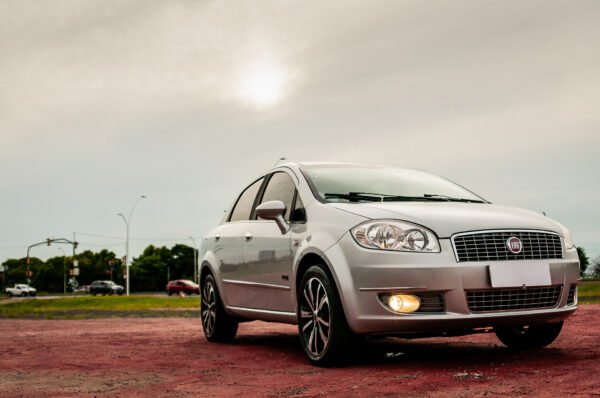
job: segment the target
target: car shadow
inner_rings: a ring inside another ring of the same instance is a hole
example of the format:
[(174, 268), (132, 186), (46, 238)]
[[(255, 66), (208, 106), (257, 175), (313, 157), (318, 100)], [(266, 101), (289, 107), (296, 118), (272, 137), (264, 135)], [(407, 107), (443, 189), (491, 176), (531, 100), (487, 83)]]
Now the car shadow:
[[(564, 364), (572, 355), (567, 351), (551, 346), (543, 349), (531, 350), (511, 350), (498, 343), (483, 341), (470, 341), (466, 338), (441, 338), (408, 340), (400, 338), (391, 337), (378, 339), (362, 339), (350, 350), (340, 365), (344, 367), (381, 366), (414, 366), (433, 370), (450, 368), (465, 369), (476, 367), (493, 367), (514, 363), (520, 366), (537, 366), (542, 362), (547, 366)], [(230, 344), (218, 344), (219, 349), (235, 350), (240, 348), (255, 349), (262, 354), (282, 355), (291, 360), (308, 363), (301, 347), (297, 333), (277, 333), (269, 332), (258, 334), (241, 334)], [(207, 343), (204, 337), (199, 338)]]

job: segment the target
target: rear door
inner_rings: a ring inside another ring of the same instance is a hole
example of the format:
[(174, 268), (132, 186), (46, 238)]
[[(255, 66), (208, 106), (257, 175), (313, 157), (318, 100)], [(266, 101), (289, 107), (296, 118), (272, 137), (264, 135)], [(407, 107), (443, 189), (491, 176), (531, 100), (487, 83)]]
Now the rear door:
[(222, 295), (223, 299), (228, 306), (239, 307), (247, 307), (247, 296), (243, 284), (244, 278), (247, 273), (244, 261), (244, 241), (257, 196), (261, 189), (264, 178), (260, 178), (247, 187), (238, 198), (226, 221), (213, 231), (212, 236), (207, 236), (208, 244), (212, 246), (216, 261), (215, 265), (220, 271), (216, 273), (221, 277)]

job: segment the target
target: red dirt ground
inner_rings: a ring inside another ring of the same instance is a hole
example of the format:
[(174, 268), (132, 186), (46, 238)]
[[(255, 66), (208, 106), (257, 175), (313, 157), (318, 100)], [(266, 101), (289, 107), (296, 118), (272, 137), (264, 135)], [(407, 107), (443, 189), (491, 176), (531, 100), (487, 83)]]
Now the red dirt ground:
[(388, 339), (369, 343), (364, 350), (368, 353), (354, 364), (343, 368), (323, 369), (309, 365), (301, 350), (294, 326), (256, 322), (242, 324), (234, 344), (224, 345), (208, 343), (202, 335), (199, 320), (190, 318), (143, 318), (76, 320), (0, 320), (0, 397), (83, 397), (104, 396), (144, 397), (160, 396), (179, 397), (199, 396), (220, 397), (240, 396), (247, 397), (408, 397), (535, 396), (550, 397), (573, 396), (600, 396), (600, 305), (583, 305), (566, 323), (561, 336), (548, 348), (533, 352), (513, 352), (503, 348), (492, 334), (417, 340)]

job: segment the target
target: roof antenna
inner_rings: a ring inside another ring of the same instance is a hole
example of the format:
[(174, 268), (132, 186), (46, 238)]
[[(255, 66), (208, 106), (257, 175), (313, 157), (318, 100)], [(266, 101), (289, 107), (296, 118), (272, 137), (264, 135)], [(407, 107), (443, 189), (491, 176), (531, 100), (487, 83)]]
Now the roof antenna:
[(545, 217), (546, 216), (546, 212), (544, 211), (542, 211), (542, 213)]
[(287, 160), (287, 158), (285, 157), (280, 157), (277, 161), (274, 166), (275, 167), (281, 163), (283, 161)]

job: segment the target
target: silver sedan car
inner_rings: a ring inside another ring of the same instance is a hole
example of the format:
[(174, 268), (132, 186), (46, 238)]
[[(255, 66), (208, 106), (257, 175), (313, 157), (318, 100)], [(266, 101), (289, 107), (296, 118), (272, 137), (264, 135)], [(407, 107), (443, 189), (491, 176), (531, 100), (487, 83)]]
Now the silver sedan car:
[(226, 342), (235, 338), (239, 321), (260, 320), (298, 324), (300, 343), (311, 362), (322, 366), (341, 362), (360, 336), (397, 336), (409, 338), (462, 335), (493, 330), (504, 344), (513, 348), (535, 348), (549, 345), (559, 334), (564, 320), (576, 310), (579, 261), (569, 231), (556, 221), (531, 211), (493, 204), (470, 191), (446, 179), (420, 171), (373, 165), (318, 163), (287, 163), (261, 175), (240, 193), (220, 224), (204, 237), (200, 267), (202, 300), (201, 315), (204, 334), (209, 341)]

